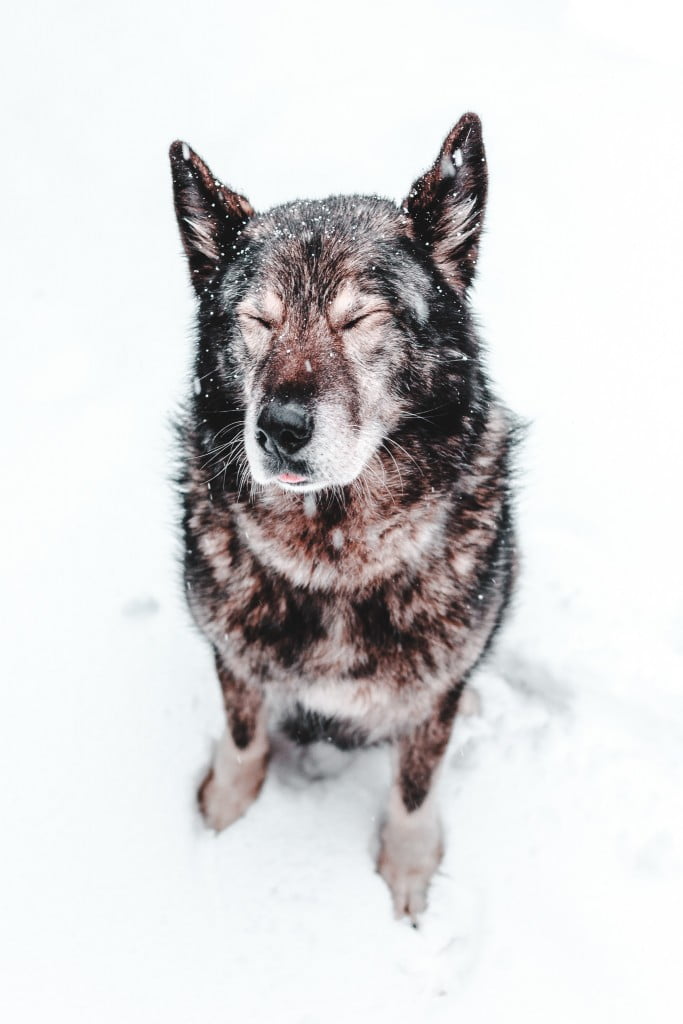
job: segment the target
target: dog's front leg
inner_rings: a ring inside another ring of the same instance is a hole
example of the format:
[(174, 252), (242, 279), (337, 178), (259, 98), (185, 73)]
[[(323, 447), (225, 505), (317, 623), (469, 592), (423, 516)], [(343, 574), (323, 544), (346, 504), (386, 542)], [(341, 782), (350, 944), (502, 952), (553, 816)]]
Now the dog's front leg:
[(265, 778), (269, 748), (265, 707), (260, 689), (240, 682), (225, 668), (218, 653), (216, 653), (216, 666), (223, 694), (227, 718), (227, 726), (218, 744), (212, 765), (198, 791), (199, 806), (207, 825), (217, 831), (224, 829), (245, 813), (258, 794)]
[(378, 870), (390, 888), (396, 917), (407, 915), (414, 921), (425, 908), (428, 886), (443, 856), (442, 831), (436, 803), (435, 778), (449, 739), (461, 688), (456, 686), (435, 710), (433, 717), (396, 741), (394, 774), (385, 824), (382, 830)]

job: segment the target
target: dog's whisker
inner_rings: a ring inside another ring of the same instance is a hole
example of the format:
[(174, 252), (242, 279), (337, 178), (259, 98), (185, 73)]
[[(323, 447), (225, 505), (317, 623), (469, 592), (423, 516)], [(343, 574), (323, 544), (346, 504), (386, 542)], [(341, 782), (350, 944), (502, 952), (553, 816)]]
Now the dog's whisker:
[(448, 407), (447, 403), (441, 403), (440, 405), (424, 410), (420, 413), (413, 411), (403, 410), (401, 414), (401, 419), (412, 419), (421, 420), (432, 426), (435, 421), (430, 418), (428, 414), (438, 412)]
[[(389, 497), (393, 505), (395, 506), (395, 496), (388, 483), (386, 476), (386, 470), (379, 452), (375, 452), (371, 461), (371, 464), (377, 463), (381, 472), (381, 485), (383, 489)], [(376, 479), (379, 479), (378, 475), (374, 469), (372, 471)]]
[[(210, 445), (212, 446), (197, 454), (192, 456), (193, 460), (198, 460), (223, 449), (224, 447), (229, 446), (241, 440), (241, 435), (235, 438), (230, 439), (218, 445), (214, 444), (218, 435), (215, 435)], [(242, 428), (244, 424), (237, 424), (233, 425), (235, 429)]]
[[(217, 462), (221, 462), (219, 468), (208, 480), (212, 481), (222, 474), (224, 474), (231, 465), (235, 462), (238, 457), (238, 453), (234, 453), (230, 456), (219, 460), (215, 459), (212, 461), (211, 468), (215, 466)], [(201, 467), (205, 469), (209, 467)]]
[(239, 449), (242, 439), (238, 437), (235, 441), (229, 442), (216, 448), (209, 452), (205, 453), (201, 456), (205, 460), (202, 468), (205, 468), (213, 463), (225, 453), (234, 451)]
[(244, 428), (244, 420), (242, 419), (235, 422), (229, 423), (217, 431), (214, 435), (211, 443), (215, 443), (216, 440), (224, 433), (230, 430), (239, 430)]
[(404, 492), (403, 481), (401, 472), (397, 462), (395, 458), (391, 452), (384, 443), (381, 446), (384, 451), (386, 451), (389, 456), (392, 460), (396, 469), (399, 478), (401, 490), (402, 495)]
[(221, 459), (219, 456), (215, 456), (208, 464), (202, 467), (204, 470), (209, 465), (214, 465), (217, 461), (221, 462), (220, 468), (208, 479), (207, 484), (211, 483), (220, 476), (223, 475), (223, 485), (225, 488), (225, 483), (227, 470), (231, 465), (238, 461), (242, 453), (240, 447), (236, 446), (226, 457)]
[(415, 457), (410, 454), (407, 450), (394, 439), (388, 436), (385, 439), (385, 441), (394, 445), (401, 451), (405, 454), (405, 456), (413, 462), (421, 474), (424, 475), (424, 471), (422, 466), (418, 462)]
[(216, 473), (212, 476), (206, 481), (208, 487), (215, 480), (223, 474), (226, 468), (226, 464), (222, 464)]
[(245, 456), (244, 461), (241, 461), (237, 479), (237, 499), (239, 502), (244, 487), (248, 485), (250, 477), (250, 472), (248, 462)]

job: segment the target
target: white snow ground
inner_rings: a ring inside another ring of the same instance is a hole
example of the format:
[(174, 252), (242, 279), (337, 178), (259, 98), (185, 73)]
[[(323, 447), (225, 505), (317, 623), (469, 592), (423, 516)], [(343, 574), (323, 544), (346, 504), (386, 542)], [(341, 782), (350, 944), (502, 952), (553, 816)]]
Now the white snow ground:
[[(3, 1021), (188, 1023), (205, 1019), (302, 1024), (342, 1021), (593, 1022), (680, 1021), (683, 894), (680, 316), (681, 160), (679, 47), (673, 4), (482, 2), (473, 12), (449, 3), (184, 5), (169, 3), (27, 3), (4, 16), (2, 171), (3, 557), (0, 857), (0, 1014)], [(204, 832), (193, 809), (194, 790), (222, 721), (208, 652), (188, 624), (176, 567), (167, 419), (188, 377), (192, 303), (173, 215), (165, 148), (174, 137), (185, 138), (260, 208), (299, 195), (376, 190), (400, 199), (462, 111), (472, 108), (483, 116), (493, 185), (477, 300), (496, 378), (510, 405), (534, 423), (525, 451), (519, 508), (526, 567), (516, 610), (494, 658), (476, 680), (482, 712), (458, 723), (440, 792), (449, 848), (420, 932), (393, 921), (385, 885), (372, 871), (373, 837), (388, 781), (385, 751), (351, 758), (338, 778), (308, 783), (283, 755), (250, 814), (218, 839)]]

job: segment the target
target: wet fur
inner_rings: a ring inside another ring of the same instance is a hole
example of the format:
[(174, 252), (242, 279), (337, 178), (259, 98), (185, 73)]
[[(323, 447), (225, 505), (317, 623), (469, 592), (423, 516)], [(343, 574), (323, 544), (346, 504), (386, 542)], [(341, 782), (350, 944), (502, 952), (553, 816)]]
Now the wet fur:
[[(221, 769), (234, 788), (241, 750), (248, 754), (265, 716), (300, 743), (326, 740), (345, 748), (383, 741), (393, 743), (398, 763), (380, 867), (392, 890), (396, 913), (418, 913), (442, 846), (430, 789), (449, 738), (462, 689), (496, 634), (511, 592), (516, 565), (510, 480), (515, 425), (486, 380), (467, 292), (474, 273), (486, 192), (486, 170), (479, 120), (466, 114), (447, 138), (434, 166), (415, 184), (402, 208), (375, 197), (342, 197), (290, 204), (256, 216), (246, 199), (217, 182), (197, 155), (179, 142), (171, 148), (176, 210), (198, 300), (196, 385), (181, 424), (186, 593), (196, 622), (213, 647), (227, 714), (229, 737), (222, 759), (234, 757), (234, 770)], [(262, 404), (282, 395), (315, 411), (318, 437), (285, 468), (323, 479), (338, 471), (340, 478), (310, 493), (298, 493), (258, 479), (278, 470), (254, 442), (255, 418)], [(432, 844), (423, 864), (403, 863), (396, 850), (420, 850)], [(348, 319), (359, 302), (376, 311), (356, 326)], [(419, 843), (410, 817), (424, 806)], [(224, 821), (217, 795), (206, 819)], [(213, 785), (210, 771), (200, 797)]]

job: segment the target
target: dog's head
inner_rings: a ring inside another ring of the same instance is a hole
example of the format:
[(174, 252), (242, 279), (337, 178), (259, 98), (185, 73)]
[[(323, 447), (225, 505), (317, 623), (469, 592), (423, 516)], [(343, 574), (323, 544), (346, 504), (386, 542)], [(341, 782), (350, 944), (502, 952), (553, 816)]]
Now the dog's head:
[(462, 406), (467, 399), (468, 360), (474, 353), (465, 296), (474, 274), (487, 188), (486, 166), (479, 118), (467, 113), (450, 132), (432, 168), (415, 182), (401, 208), (384, 199), (356, 196), (294, 202), (257, 215), (248, 200), (216, 180), (207, 166), (185, 143), (174, 142), (170, 151), (177, 218), (199, 305), (201, 344), (197, 381), (199, 398), (243, 426), (233, 444), (244, 451), (255, 483), (302, 491), (345, 486), (358, 478), (404, 421), (433, 406)]

